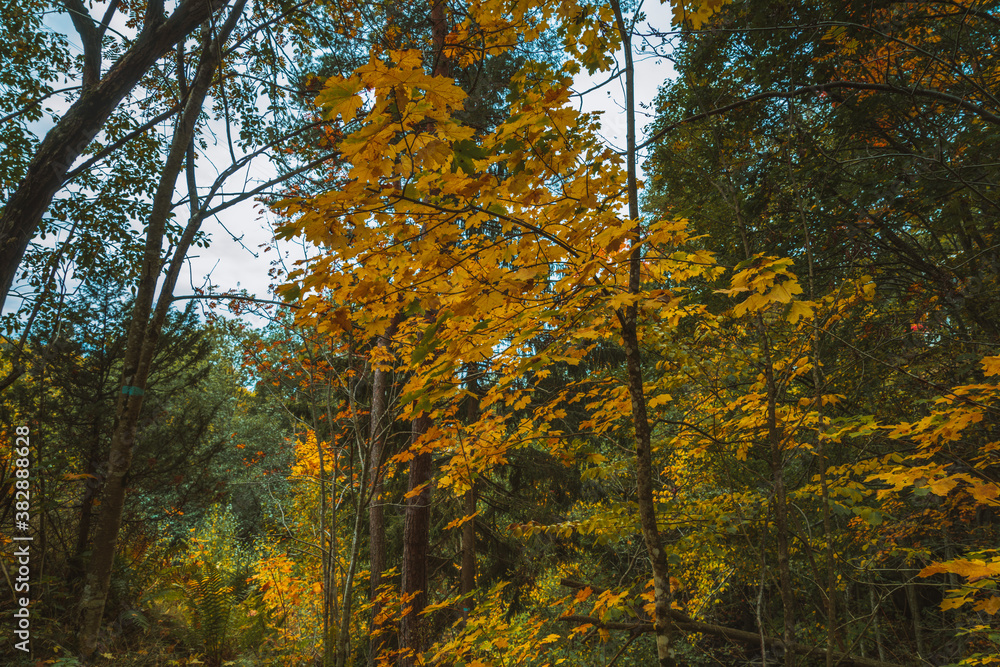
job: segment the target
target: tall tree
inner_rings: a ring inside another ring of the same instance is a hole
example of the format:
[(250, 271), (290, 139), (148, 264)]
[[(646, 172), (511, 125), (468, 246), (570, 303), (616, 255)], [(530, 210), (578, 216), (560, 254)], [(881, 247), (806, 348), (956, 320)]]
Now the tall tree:
[[(503, 392), (523, 391), (518, 375), (556, 362), (578, 362), (588, 349), (584, 341), (602, 327), (604, 306), (621, 315), (636, 407), (637, 451), (647, 458), (651, 442), (643, 397), (636, 314), (644, 294), (639, 271), (643, 230), (613, 214), (625, 171), (593, 133), (594, 126), (568, 109), (569, 85), (565, 73), (580, 65), (568, 62), (561, 72), (531, 61), (512, 80), (522, 98), (510, 104), (506, 119), (490, 132), (478, 137), (456, 110), (466, 99), (446, 71), (426, 72), (420, 53), (390, 52), (348, 77), (332, 79), (317, 101), (347, 122), (361, 119), (363, 129), (346, 136), (340, 145), (353, 166), (342, 190), (286, 204), (288, 214), (304, 214), (281, 233), (303, 230), (307, 238), (330, 244), (327, 252), (290, 277), (305, 275), (304, 290), (289, 288), (287, 295), (304, 294), (303, 321), (318, 317), (319, 326), (377, 332), (401, 312), (424, 312), (425, 318), (412, 317), (400, 325), (400, 355), (410, 354), (407, 412), (417, 425), (430, 414), (447, 420), (464, 383), (459, 380), (440, 381), (480, 357), (500, 379), (487, 391), (481, 425), (497, 421)], [(419, 573), (425, 523), (419, 515), (431, 478), (425, 470), (431, 453), (419, 448), (410, 454), (411, 480), (404, 542), (415, 546), (404, 551), (404, 595), (416, 595), (427, 586), (412, 581)], [(579, 7), (565, 10), (563, 33), (574, 54), (592, 70), (609, 63), (605, 52), (631, 33), (596, 30), (583, 44), (575, 41), (582, 24), (614, 19), (608, 7), (593, 17)], [(655, 564), (661, 637), (669, 638), (669, 585), (664, 552), (658, 546), (650, 460), (644, 457), (639, 472), (644, 525)], [(503, 460), (511, 443), (498, 425), (497, 435), (464, 447), (447, 469), (483, 470), (489, 461)], [(502, 27), (538, 38), (543, 30), (533, 15), (515, 13)], [(343, 300), (329, 305), (319, 286), (366, 299), (360, 311)], [(463, 62), (462, 26), (445, 43), (444, 56)], [(631, 237), (634, 257), (624, 279), (618, 255), (620, 244)], [(537, 353), (526, 352), (551, 326), (557, 339)], [(501, 52), (502, 31), (472, 35)], [(543, 417), (510, 438), (531, 441), (530, 429), (551, 427)], [(404, 618), (403, 647), (412, 650), (420, 645)], [(632, 209), (636, 209), (634, 120), (631, 162)], [(376, 91), (370, 109), (356, 96), (364, 87)], [(456, 437), (437, 435), (444, 427), (435, 426), (435, 447), (442, 448)], [(661, 642), (661, 660), (668, 665), (673, 660), (669, 641)], [(316, 227), (317, 215), (337, 226), (338, 231)], [(335, 312), (336, 324), (323, 324), (323, 312)], [(495, 225), (496, 235), (473, 231)], [(337, 240), (342, 232), (352, 239), (349, 245)], [(371, 270), (344, 270), (356, 263)], [(449, 480), (462, 479), (456, 474), (444, 472)], [(606, 169), (598, 179), (595, 164)], [(521, 405), (507, 397), (501, 404)], [(573, 133), (562, 132), (579, 121)]]
[[(796, 489), (796, 472), (807, 459), (818, 469), (820, 485), (807, 488), (824, 499), (801, 528), (792, 510), (773, 537), (784, 591), (788, 560), (795, 589), (795, 561), (807, 566), (825, 586), (793, 601), (783, 594), (780, 613), (784, 625), (801, 616), (810, 598), (821, 597), (829, 659), (850, 613), (837, 611), (850, 595), (841, 582), (850, 556), (836, 550), (845, 488), (875, 456), (905, 456), (907, 444), (875, 436), (862, 451), (840, 438), (834, 424), (906, 420), (920, 410), (919, 401), (947, 394), (955, 383), (979, 382), (980, 366), (956, 359), (980, 360), (996, 342), (990, 294), (994, 289), (990, 214), (971, 218), (967, 213), (993, 211), (992, 165), (985, 156), (997, 138), (996, 101), (989, 90), (997, 68), (991, 56), (996, 24), (996, 4), (896, 3), (786, 4), (779, 8), (748, 2), (728, 5), (710, 23), (726, 30), (692, 33), (676, 50), (679, 78), (661, 91), (647, 204), (651, 213), (688, 215), (695, 228), (706, 233), (700, 244), (739, 269), (757, 271), (776, 255), (786, 256), (789, 269), (808, 279), (810, 297), (800, 307), (789, 290), (789, 318), (812, 317), (812, 331), (787, 338), (774, 314), (754, 315), (759, 372), (769, 379), (764, 390), (773, 408), (779, 455), (770, 457), (777, 525), (779, 471), (789, 502), (806, 496), (805, 488)], [(867, 575), (875, 600), (894, 584), (913, 592), (913, 560), (899, 559), (896, 574)], [(825, 545), (795, 546), (810, 523), (823, 525)], [(915, 619), (906, 630), (913, 642), (904, 649), (925, 655), (928, 649)], [(812, 423), (815, 459), (803, 458), (802, 428)], [(784, 418), (796, 397), (812, 409), (794, 421)], [(859, 497), (853, 511), (880, 522), (879, 506), (862, 508)], [(798, 379), (784, 357), (790, 354), (812, 377)], [(747, 287), (746, 274), (723, 292), (734, 297)], [(683, 431), (705, 424), (705, 414), (678, 427)], [(708, 282), (702, 299), (721, 307)], [(745, 332), (733, 335), (731, 344), (746, 345)], [(916, 619), (919, 595), (909, 605)], [(855, 307), (859, 294), (869, 306)], [(740, 386), (732, 374), (728, 390)], [(890, 653), (878, 640), (879, 655)], [(721, 377), (711, 382), (718, 393)], [(812, 399), (800, 394), (808, 386)]]
[(246, 1), (239, 0), (230, 16), (217, 32), (204, 27), (202, 57), (187, 100), (179, 118), (154, 200), (147, 229), (146, 245), (137, 296), (132, 311), (124, 361), (122, 389), (116, 405), (115, 426), (110, 447), (108, 469), (94, 549), (80, 603), (80, 651), (88, 657), (94, 654), (108, 591), (126, 493), (126, 478), (130, 470), (138, 423), (151, 362), (183, 260), (198, 230), (198, 217), (190, 222), (176, 249), (154, 310), (154, 296), (161, 270), (161, 250), (176, 180), (182, 169), (194, 136), (196, 124), (222, 55), (225, 43), (236, 26)]

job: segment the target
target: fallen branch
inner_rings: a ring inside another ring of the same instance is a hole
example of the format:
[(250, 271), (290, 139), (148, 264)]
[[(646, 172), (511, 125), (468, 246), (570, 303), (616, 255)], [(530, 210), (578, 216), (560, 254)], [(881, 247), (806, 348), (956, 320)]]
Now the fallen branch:
[[(758, 634), (689, 619), (676, 610), (672, 615), (674, 625), (678, 630), (691, 633), (701, 633), (721, 637), (731, 641), (758, 646), (762, 638)], [(628, 631), (632, 633), (650, 633), (654, 631), (654, 624), (643, 622), (633, 623), (605, 622), (595, 617), (576, 615), (560, 617), (559, 621), (581, 625), (589, 624), (601, 629)], [(807, 657), (825, 658), (827, 651), (821, 648), (796, 642), (786, 643), (781, 639), (764, 636), (763, 640), (766, 645), (772, 647), (779, 647)], [(833, 651), (832, 656), (838, 665), (861, 667), (905, 667), (904, 665), (876, 660)], [(678, 620), (677, 616), (687, 620)]]
[[(796, 642), (787, 643), (780, 639), (760, 635), (756, 633), (744, 631), (695, 620), (676, 610), (671, 610), (671, 622), (678, 630), (690, 633), (701, 633), (723, 638), (735, 642), (759, 646), (762, 639), (764, 644), (770, 647), (777, 647), (808, 657), (825, 658), (827, 654), (826, 649)], [(569, 615), (558, 618), (559, 621), (579, 625), (590, 624), (600, 629), (629, 631), (634, 634), (654, 632), (654, 627), (652, 622), (607, 622), (595, 617), (579, 615)], [(846, 667), (904, 667), (903, 665), (851, 655), (837, 651), (832, 651), (833, 660), (839, 665)], [(565, 587), (577, 589), (591, 588), (596, 594), (608, 590), (572, 580), (564, 579), (560, 583)]]

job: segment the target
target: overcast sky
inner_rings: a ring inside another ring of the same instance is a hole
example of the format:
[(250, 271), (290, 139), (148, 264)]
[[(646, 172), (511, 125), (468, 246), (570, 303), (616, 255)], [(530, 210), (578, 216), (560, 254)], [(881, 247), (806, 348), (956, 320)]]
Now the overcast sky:
[[(266, 298), (268, 285), (267, 270), (275, 256), (274, 252), (253, 256), (243, 246), (256, 251), (259, 245), (271, 242), (270, 216), (260, 217), (249, 203), (228, 211), (220, 218), (229, 230), (243, 230), (242, 245), (220, 230), (213, 232), (213, 245), (191, 261), (194, 275), (206, 275), (210, 270), (213, 283), (220, 285), (220, 290), (244, 288), (262, 298)], [(624, 110), (624, 77), (597, 89), (582, 98), (582, 111), (602, 111), (602, 133), (609, 142), (619, 149), (624, 149), (626, 133), (626, 118)], [(645, 57), (636, 61), (636, 105), (652, 103), (661, 85), (675, 74), (670, 61), (661, 58)], [(576, 77), (574, 89), (581, 92), (589, 90), (606, 79), (608, 75), (591, 77), (584, 72)], [(657, 27), (666, 28), (669, 24), (669, 8), (656, 4), (653, 11), (658, 12), (658, 16), (648, 13), (649, 22)], [(652, 111), (640, 108), (640, 112), (648, 112), (637, 119), (641, 138), (643, 128), (652, 121)], [(285, 245), (282, 253), (301, 257), (301, 249)]]
[[(204, 228), (211, 236), (210, 248), (194, 248), (189, 256), (188, 267), (175, 290), (177, 295), (191, 294), (194, 289), (211, 285), (213, 293), (244, 289), (260, 298), (270, 298), (268, 272), (277, 255), (274, 251), (264, 253), (262, 247), (272, 243), (271, 226), (273, 216), (253, 201), (246, 201), (223, 212), (215, 220), (207, 221)], [(586, 94), (581, 101), (582, 111), (602, 111), (602, 133), (611, 144), (620, 149), (625, 147), (624, 81), (623, 77)], [(674, 75), (670, 62), (664, 59), (646, 57), (636, 62), (636, 87), (637, 103), (648, 105), (652, 102), (661, 84)], [(227, 184), (227, 192), (274, 178), (274, 173), (265, 159), (258, 159), (243, 173), (230, 179)], [(206, 181), (214, 175), (215, 169), (210, 162), (225, 167), (230, 161), (222, 132), (216, 132), (200, 164)], [(69, 37), (71, 48), (80, 52), (77, 36), (65, 14), (49, 15), (48, 25)], [(663, 29), (669, 25), (669, 8), (654, 2), (647, 11), (647, 23)], [(608, 77), (589, 77), (585, 72), (576, 78), (575, 91), (589, 91)], [(280, 251), (292, 259), (302, 256), (302, 249), (286, 242)], [(652, 120), (651, 112), (637, 119), (641, 138), (642, 129)], [(39, 132), (48, 131), (44, 126), (37, 126)], [(178, 189), (183, 185), (183, 179), (178, 179)]]

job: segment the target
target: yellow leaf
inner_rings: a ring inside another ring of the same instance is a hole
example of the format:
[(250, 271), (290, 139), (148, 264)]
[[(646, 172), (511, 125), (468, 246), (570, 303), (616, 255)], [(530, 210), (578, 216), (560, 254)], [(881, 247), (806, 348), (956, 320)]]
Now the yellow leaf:
[(995, 484), (989, 483), (975, 483), (967, 489), (979, 504), (998, 505), (998, 495), (1000, 495), (1000, 490)]
[(768, 295), (770, 300), (775, 300), (782, 303), (787, 303), (791, 300), (793, 295), (802, 293), (802, 288), (797, 281), (793, 279), (789, 279), (782, 283), (774, 286)]
[(758, 294), (753, 294), (742, 302), (733, 307), (733, 314), (738, 317), (739, 317), (748, 312), (755, 312), (764, 306), (768, 303), (768, 299)]
[(468, 521), (474, 518), (478, 513), (478, 512), (472, 514), (461, 517), (452, 521), (446, 525), (444, 529), (447, 530), (458, 527), (462, 525)]
[(792, 301), (787, 318), (788, 322), (795, 324), (799, 318), (804, 317), (809, 318), (813, 316), (813, 312), (812, 303), (808, 301)]
[(1000, 560), (987, 563), (982, 560), (957, 559), (940, 563), (935, 563), (921, 570), (918, 576), (925, 577), (946, 572), (957, 574), (972, 580), (995, 576), (1000, 574)]
[(668, 394), (661, 394), (650, 399), (648, 403), (648, 408), (654, 408), (668, 403), (673, 400), (672, 396)]
[(930, 481), (928, 485), (930, 491), (936, 495), (944, 496), (949, 494), (958, 484), (958, 480), (953, 477), (946, 477), (941, 479)]
[(991, 615), (995, 615), (1000, 609), (1000, 597), (993, 596), (985, 600), (979, 601), (973, 606), (976, 611), (984, 611)]
[(429, 482), (425, 482), (412, 490), (404, 494), (404, 499), (410, 499), (418, 495), (423, 492), (425, 488), (429, 485)]
[(919, 572), (918, 576), (923, 577), (927, 577), (948, 571), (944, 564), (940, 563), (935, 563), (931, 565), (924, 568)]
[(968, 598), (963, 596), (964, 597), (945, 598), (940, 605), (941, 610), (946, 610), (960, 607), (970, 601)]
[(984, 374), (988, 376), (1000, 375), (1000, 356), (995, 356), (991, 357), (985, 357), (981, 362), (984, 369)]
[(318, 106), (327, 108), (327, 119), (333, 119), (339, 114), (346, 121), (352, 120), (356, 111), (363, 102), (357, 94), (361, 86), (361, 82), (358, 78), (345, 79), (338, 77), (332, 77), (326, 81), (324, 88), (317, 97), (315, 101)]

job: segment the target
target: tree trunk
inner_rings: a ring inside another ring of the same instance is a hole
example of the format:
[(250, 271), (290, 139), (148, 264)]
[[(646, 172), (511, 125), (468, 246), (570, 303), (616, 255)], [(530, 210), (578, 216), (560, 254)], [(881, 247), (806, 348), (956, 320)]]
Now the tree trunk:
[(196, 124), (222, 54), (222, 46), (235, 26), (247, 0), (238, 0), (226, 21), (213, 40), (207, 25), (203, 28), (202, 57), (188, 98), (179, 118), (155, 196), (149, 221), (140, 280), (127, 339), (122, 388), (117, 400), (115, 424), (110, 447), (107, 477), (93, 552), (79, 606), (79, 650), (86, 659), (95, 653), (109, 586), (124, 504), (128, 473), (130, 469), (144, 393), (160, 330), (168, 312), (174, 288), (187, 252), (200, 226), (201, 218), (192, 218), (177, 244), (154, 311), (153, 303), (162, 266), (160, 258), (167, 220), (171, 210), (174, 186), (182, 168)]
[(921, 660), (925, 660), (926, 651), (923, 639), (923, 633), (920, 621), (920, 606), (915, 584), (912, 581), (905, 584), (907, 603), (911, 614), (914, 639), (917, 653)]
[[(794, 642), (794, 616), (795, 600), (791, 583), (788, 535), (787, 501), (784, 477), (784, 460), (782, 448), (782, 439), (776, 416), (777, 389), (769, 343), (762, 316), (758, 313), (757, 320), (758, 331), (763, 351), (764, 372), (767, 390), (767, 429), (770, 448), (770, 466), (774, 491), (774, 510), (779, 581), (783, 612), (783, 641), (789, 645)], [(785, 655), (784, 665), (793, 667), (796, 661), (795, 653), (789, 650)]]
[(364, 491), (366, 487), (371, 469), (370, 460), (362, 462), (362, 478), (355, 513), (352, 540), (351, 554), (347, 573), (344, 581), (342, 598), (343, 602), (338, 636), (336, 644), (336, 667), (344, 667), (349, 656), (350, 622), (353, 598), (352, 594), (359, 556), (364, 510), (362, 503), (365, 495)]
[[(323, 449), (323, 438), (314, 409), (312, 430), (315, 435), (319, 470), (319, 488), (320, 514), (318, 530), (318, 537), (322, 575), (322, 599), (323, 651), (321, 667), (329, 667), (337, 661), (336, 648), (337, 641), (334, 636), (333, 619), (338, 614), (337, 605), (337, 558), (339, 551), (337, 540), (338, 532), (336, 508), (330, 508), (327, 486), (326, 458)], [(335, 489), (335, 484), (338, 474), (338, 453), (333, 456), (330, 487)], [(328, 424), (333, 424), (333, 418), (328, 389), (326, 393), (326, 418)]]
[[(470, 519), (463, 525), (462, 544), (461, 590), (462, 595), (470, 595), (476, 588), (475, 528), (475, 519)], [(469, 489), (464, 496), (464, 516), (472, 516), (476, 510), (476, 499), (474, 489)], [(473, 603), (470, 597), (463, 601), (463, 606), (466, 613), (472, 609)]]
[[(427, 451), (419, 454), (410, 461), (408, 489), (410, 493), (422, 487), (419, 493), (406, 499), (405, 506), (402, 575), (402, 594), (409, 599), (407, 606), (411, 609), (402, 616), (400, 629), (401, 635), (401, 647), (404, 651), (400, 664), (404, 667), (413, 667), (416, 655), (424, 649), (426, 640), (423, 624), (423, 618), (420, 614), (427, 605), (427, 561), (429, 549), (431, 486), (433, 463), (431, 452)], [(426, 414), (413, 419), (411, 443), (415, 443), (431, 426), (431, 420)]]
[[(470, 518), (463, 524), (462, 541), (461, 592), (463, 596), (468, 596), (463, 601), (463, 617), (467, 620), (469, 613), (473, 607), (472, 594), (476, 587), (476, 559), (475, 522), (474, 518)], [(480, 406), (478, 391), (478, 384), (475, 378), (475, 364), (468, 364), (467, 371), (468, 384), (471, 395), (468, 399), (466, 420), (468, 425), (474, 425), (478, 419)], [(463, 497), (463, 514), (467, 517), (474, 515), (476, 510), (475, 480), (469, 470), (469, 481), (470, 487)]]
[[(837, 640), (836, 583), (830, 498), (826, 473), (828, 465), (825, 452), (823, 404), (822, 400), (824, 384), (820, 360), (822, 323), (816, 318), (811, 337), (813, 394), (813, 408), (816, 412), (816, 436), (815, 451), (818, 464), (822, 503), (822, 516), (825, 546), (826, 576), (826, 598), (827, 642), (826, 667), (834, 667), (833, 652)], [(804, 246), (807, 262), (809, 283), (809, 300), (817, 302), (815, 266), (809, 229), (806, 218), (806, 209), (802, 194), (802, 188), (798, 186), (793, 168), (791, 154), (786, 144), (784, 151), (790, 177), (796, 185), (798, 211), (803, 232)], [(788, 100), (788, 125), (790, 133), (795, 129), (793, 100)]]
[(873, 620), (872, 620), (876, 645), (876, 650), (880, 661), (885, 661), (885, 650), (882, 636), (880, 618), (880, 604), (876, 602), (876, 595), (873, 584), (869, 584), (869, 599)]
[(88, 545), (92, 521), (93, 507), (100, 485), (98, 477), (99, 465), (97, 459), (99, 455), (100, 441), (100, 430), (101, 420), (96, 416), (91, 435), (91, 440), (87, 458), (85, 488), (81, 503), (80, 518), (77, 530), (77, 537), (73, 555), (70, 561), (69, 578), (74, 581), (83, 575), (84, 557)]
[[(408, 487), (408, 495), (423, 487), (417, 494), (407, 498), (405, 503), (402, 574), (402, 593), (404, 597), (412, 597), (407, 605), (411, 609), (402, 615), (400, 626), (400, 640), (402, 652), (400, 663), (401, 667), (411, 667), (416, 664), (416, 656), (427, 647), (426, 624), (421, 614), (427, 603), (427, 561), (429, 550), (430, 508), (432, 491), (433, 461), (431, 452), (427, 451), (417, 455), (410, 461)], [(430, 16), (434, 53), (432, 71), (435, 76), (450, 76), (450, 63), (443, 53), (448, 30), (446, 21), (444, 0), (433, 0)], [(431, 418), (424, 413), (412, 420), (411, 445), (416, 443), (432, 424)], [(421, 227), (421, 235), (427, 228)]]
[(201, 24), (217, 9), (225, 5), (227, 0), (184, 0), (166, 21), (159, 17), (148, 19), (138, 38), (101, 80), (87, 88), (40, 144), (23, 179), (9, 199), (0, 216), (0, 305), (6, 301), (22, 257), (54, 195), (62, 186), (71, 165), (99, 132), (116, 107), (135, 87), (152, 65)]
[[(638, 311), (634, 304), (616, 312), (620, 323), (626, 358), (628, 388), (635, 434), (637, 495), (637, 501), (643, 537), (650, 559), (654, 583), (654, 599), (656, 619), (654, 625), (659, 667), (673, 667), (677, 664), (673, 647), (674, 632), (670, 622), (671, 596), (668, 565), (656, 522), (651, 451), (651, 433), (644, 394), (641, 360), (637, 329)], [(627, 139), (627, 160), (629, 216), (636, 226), (631, 238), (632, 250), (629, 259), (629, 292), (637, 295), (641, 290), (641, 234), (636, 175), (636, 142), (634, 84), (634, 70), (631, 48), (631, 33), (626, 29), (619, 0), (612, 0), (617, 28), (621, 36), (625, 58)]]
[[(390, 371), (377, 367), (373, 370), (372, 394), (370, 414), (370, 422), (369, 473), (371, 481), (369, 512), (369, 524), (370, 600), (372, 604), (372, 625), (370, 629), (370, 640), (369, 663), (372, 667), (377, 663), (383, 649), (384, 637), (381, 633), (374, 635), (374, 622), (382, 610), (378, 598), (378, 591), (386, 564), (386, 553), (384, 511), (382, 503), (384, 451), (388, 425), (386, 420), (387, 406), (387, 393), (389, 385)], [(384, 336), (380, 336), (377, 343), (380, 348), (387, 349), (393, 326)]]

